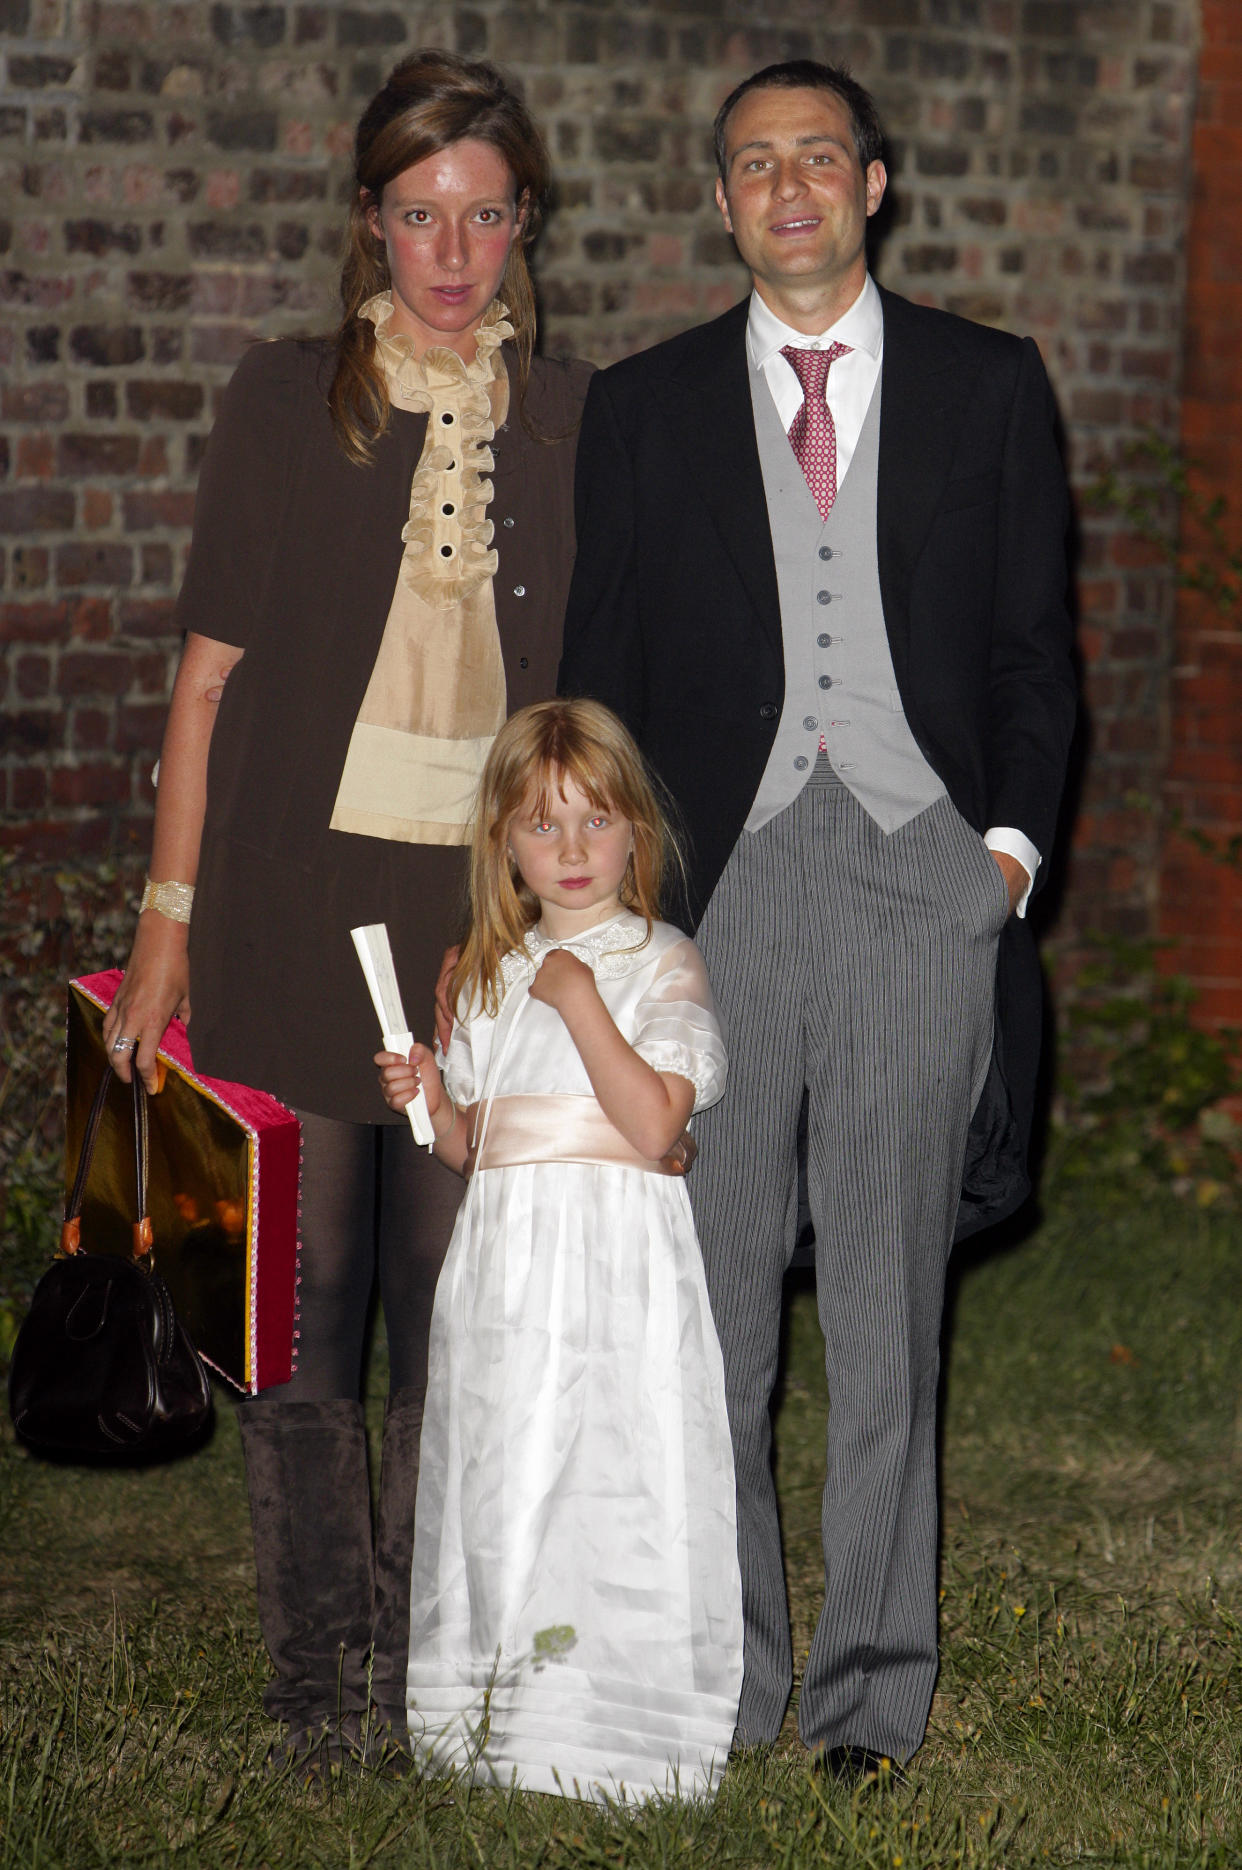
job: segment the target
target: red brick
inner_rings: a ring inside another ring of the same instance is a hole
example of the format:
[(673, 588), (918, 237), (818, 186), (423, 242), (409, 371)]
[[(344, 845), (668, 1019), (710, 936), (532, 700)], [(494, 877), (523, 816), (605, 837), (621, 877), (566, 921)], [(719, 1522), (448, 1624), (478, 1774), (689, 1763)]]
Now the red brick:
[(1113, 658), (1119, 661), (1139, 661), (1147, 665), (1154, 665), (1163, 653), (1163, 645), (1160, 633), (1153, 628), (1136, 626), (1113, 631), (1110, 641), (1110, 648)]
[(158, 420), (192, 420), (201, 415), (203, 406), (203, 390), (201, 385), (180, 380), (130, 380), (125, 384), (126, 408), (131, 417), (143, 422)]
[(1218, 39), (1214, 42), (1209, 39), (1203, 45), (1200, 53), (1199, 70), (1201, 84), (1208, 84), (1215, 88), (1217, 83), (1229, 85), (1242, 85), (1242, 39), (1231, 46)]
[(1168, 773), (1171, 780), (1208, 784), (1230, 784), (1236, 781), (1238, 770), (1236, 750), (1220, 750), (1192, 745), (1182, 738), (1176, 738), (1170, 752)]
[(196, 325), (191, 331), (191, 356), (194, 363), (234, 366), (256, 338), (255, 333), (249, 326), (238, 324)]
[(173, 582), (174, 561), (171, 547), (161, 542), (141, 545), (141, 583), (168, 586)]
[(42, 707), (29, 707), (13, 710), (7, 715), (5, 723), (5, 743), (7, 752), (36, 756), (57, 749), (63, 745), (65, 720), (64, 711), (59, 705), (46, 705)]
[(11, 601), (0, 606), (0, 641), (25, 644), (42, 641), (52, 642), (66, 640), (69, 633), (69, 606), (64, 600), (56, 602), (41, 601), (25, 602)]
[(113, 518), (113, 497), (109, 491), (97, 488), (88, 488), (83, 492), (82, 511), (83, 530), (88, 533), (99, 533), (108, 531), (111, 527)]
[(72, 543), (57, 548), (55, 559), (55, 574), (62, 587), (75, 587), (90, 584), (128, 587), (132, 579), (133, 568), (131, 547), (123, 545)]
[(37, 767), (21, 767), (13, 769), (10, 775), (10, 805), (16, 811), (28, 812), (44, 809), (47, 795), (47, 775), (44, 769)]
[(104, 475), (132, 475), (138, 468), (141, 440), (137, 434), (69, 433), (60, 436), (57, 445), (57, 466), (59, 473), (67, 478)]
[(111, 637), (111, 604), (108, 598), (79, 597), (71, 600), (69, 607), (70, 633), (73, 640), (83, 642), (91, 641), (101, 642)]
[(170, 667), (169, 658), (165, 652), (152, 648), (134, 654), (132, 690), (145, 697), (157, 696), (162, 703), (166, 703), (170, 689)]
[(1174, 693), (1176, 706), (1189, 717), (1197, 717), (1204, 712), (1216, 710), (1228, 699), (1230, 684), (1223, 680), (1219, 669), (1201, 667), (1196, 672), (1174, 671)]
[(1242, 47), (1242, 23), (1235, 0), (1201, 0), (1201, 28), (1203, 45), (1218, 47)]
[(175, 633), (175, 605), (173, 599), (125, 598), (119, 606), (119, 628), (124, 635), (146, 637), (172, 637)]
[(1231, 981), (1223, 983), (1191, 980), (1197, 995), (1192, 1011), (1193, 1022), (1203, 1029), (1224, 1028), (1235, 1030), (1242, 1025), (1242, 977), (1236, 977)]
[(1141, 752), (1150, 750), (1152, 741), (1152, 724), (1144, 720), (1114, 719), (1098, 723), (1098, 744), (1104, 751)]
[(15, 669), (15, 685), (17, 694), (24, 699), (39, 699), (50, 693), (52, 668), (51, 659), (42, 655), (27, 655), (17, 658)]
[(1239, 719), (1236, 708), (1213, 708), (1201, 707), (1187, 712), (1184, 716), (1184, 731), (1192, 744), (1233, 753), (1236, 761), (1238, 751)]
[(1112, 563), (1120, 567), (1141, 567), (1148, 568), (1164, 562), (1163, 555), (1158, 547), (1135, 534), (1122, 531), (1113, 534), (1109, 546), (1109, 557)]
[(54, 468), (54, 447), (53, 438), (45, 432), (18, 436), (16, 458), (16, 474), (19, 479), (31, 479), (46, 480), (51, 478)]
[(40, 531), (67, 531), (73, 528), (75, 517), (75, 497), (71, 491), (57, 488), (30, 487), (30, 488), (0, 490), (0, 534), (22, 535)]
[(115, 744), (118, 751), (158, 756), (167, 718), (167, 703), (161, 702), (147, 706), (127, 704), (118, 707), (116, 721)]
[(79, 706), (74, 708), (71, 719), (70, 750), (76, 754), (101, 752), (111, 745), (112, 714), (99, 709), (83, 708)]
[(164, 437), (159, 435), (150, 435), (143, 438), (138, 471), (144, 477), (152, 478), (165, 475), (169, 472), (167, 444)]
[(53, 768), (51, 776), (51, 793), (53, 805), (59, 807), (116, 805), (128, 802), (131, 790), (128, 768), (97, 760)]
[(133, 676), (133, 666), (129, 655), (110, 650), (95, 651), (68, 651), (62, 654), (58, 672), (58, 690), (67, 699), (82, 695), (120, 695), (130, 688)]
[(21, 821), (5, 826), (4, 839), (6, 847), (32, 864), (79, 863), (108, 853), (113, 841), (112, 831), (107, 818), (99, 816), (91, 819), (71, 821), (47, 818)]
[(1115, 614), (1120, 596), (1120, 587), (1117, 581), (1112, 579), (1093, 579), (1079, 584), (1079, 606), (1085, 615), (1104, 616)]
[(11, 555), (10, 583), (14, 590), (31, 590), (45, 587), (48, 580), (50, 561), (48, 550), (44, 547), (15, 546)]
[(148, 531), (170, 528), (188, 529), (192, 523), (194, 508), (194, 493), (185, 491), (157, 491), (136, 490), (125, 492), (121, 498), (125, 531)]

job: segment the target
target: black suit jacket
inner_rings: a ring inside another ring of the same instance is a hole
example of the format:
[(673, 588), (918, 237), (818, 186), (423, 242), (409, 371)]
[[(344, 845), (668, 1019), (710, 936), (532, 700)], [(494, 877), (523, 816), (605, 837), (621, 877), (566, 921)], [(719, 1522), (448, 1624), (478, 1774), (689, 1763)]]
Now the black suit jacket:
[[(745, 343), (748, 300), (719, 318), (596, 375), (589, 390), (577, 452), (577, 562), (568, 606), (561, 691), (594, 695), (621, 713), (672, 794), (688, 837), (688, 897), (672, 911), (695, 927), (749, 812), (774, 738), (784, 694), (782, 634), (776, 573), (751, 406)], [(981, 833), (992, 825), (1016, 826), (1047, 856), (1051, 847), (1075, 710), (1065, 551), (1068, 503), (1048, 382), (1035, 344), (882, 292), (884, 337), (877, 521), (880, 583), (895, 675), (912, 732), (961, 813)], [(1003, 939), (998, 991), (1005, 1054), (1022, 1131), (1029, 1135), (1039, 1032), (1039, 971), (1024, 925), (1011, 918)]]

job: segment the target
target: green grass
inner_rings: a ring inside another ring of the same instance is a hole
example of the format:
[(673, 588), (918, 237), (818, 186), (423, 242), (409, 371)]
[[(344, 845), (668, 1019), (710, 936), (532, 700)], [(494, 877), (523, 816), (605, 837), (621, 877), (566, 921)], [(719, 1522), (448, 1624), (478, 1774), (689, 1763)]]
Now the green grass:
[[(734, 1763), (715, 1807), (605, 1814), (556, 1800), (482, 1794), (441, 1782), (361, 1777), (311, 1789), (263, 1770), (272, 1731), (258, 1710), (262, 1682), (236, 1424), (225, 1399), (211, 1446), (163, 1471), (104, 1473), (45, 1466), (4, 1441), (0, 1461), (0, 1865), (87, 1866), (545, 1866), (556, 1869), (857, 1865), (873, 1870), (1090, 1864), (1154, 1869), (1242, 1865), (1242, 1323), (1238, 1216), (1165, 1199), (1098, 1215), (1078, 1190), (1023, 1243), (979, 1252), (956, 1266), (944, 1433), (943, 1665), (928, 1737), (905, 1788), (849, 1794), (810, 1776), (790, 1723), (774, 1756)], [(825, 1405), (814, 1303), (804, 1286), (791, 1302), (787, 1372), (778, 1424), (778, 1462), (797, 1653), (804, 1655), (818, 1604), (818, 1507)]]

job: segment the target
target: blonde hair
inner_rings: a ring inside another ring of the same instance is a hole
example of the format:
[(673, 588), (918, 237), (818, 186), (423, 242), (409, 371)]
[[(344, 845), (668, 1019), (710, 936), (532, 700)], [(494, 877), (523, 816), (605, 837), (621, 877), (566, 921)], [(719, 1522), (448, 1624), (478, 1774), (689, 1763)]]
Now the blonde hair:
[(522, 416), (535, 335), (535, 296), (525, 253), (538, 234), (551, 180), (546, 145), (523, 103), (493, 65), (430, 48), (399, 62), (364, 112), (355, 134), (354, 184), (340, 285), (343, 316), (337, 334), (337, 364), (327, 400), (343, 452), (358, 465), (370, 463), (374, 444), (388, 425), (390, 406), (385, 376), (375, 356), (374, 325), (359, 315), (363, 303), (392, 286), (385, 250), (368, 225), (367, 210), (381, 202), (385, 187), (408, 168), (466, 138), (488, 144), (504, 159), (513, 180), (515, 206), (525, 215), (510, 252), (499, 293), (509, 311), (517, 357), (517, 405)]
[(595, 805), (622, 815), (633, 826), (633, 849), (619, 892), (621, 904), (644, 918), (647, 941), (660, 909), (662, 887), (670, 868), (683, 869), (679, 847), (654, 779), (628, 731), (613, 712), (598, 702), (580, 699), (557, 699), (528, 706), (511, 716), (494, 740), (482, 775), (472, 833), (470, 876), (471, 925), (450, 984), (454, 999), (495, 1014), (500, 1001), (500, 964), (504, 954), (522, 947), (525, 934), (540, 918), (540, 902), (522, 880), (508, 849), (510, 824), (533, 790), (538, 812), (546, 812), (567, 777)]

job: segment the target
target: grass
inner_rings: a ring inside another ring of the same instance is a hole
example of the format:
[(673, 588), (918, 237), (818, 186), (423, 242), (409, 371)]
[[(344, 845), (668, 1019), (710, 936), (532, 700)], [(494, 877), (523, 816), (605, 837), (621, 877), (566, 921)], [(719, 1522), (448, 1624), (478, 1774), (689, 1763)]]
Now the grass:
[[(1222, 1113), (1229, 1046), (1191, 1033), (1180, 988), (1155, 978), (1149, 956), (1108, 952), (1079, 982), (1066, 1030), (1086, 1030), (1090, 1070), (1079, 1087), (1062, 1075), (1048, 1216), (1028, 1238), (992, 1236), (953, 1261), (944, 1389), (942, 1669), (927, 1738), (904, 1787), (848, 1793), (810, 1776), (790, 1720), (774, 1754), (734, 1762), (715, 1806), (609, 1814), (539, 1797), (505, 1798), (431, 1780), (343, 1779), (312, 1789), (263, 1769), (273, 1730), (259, 1712), (263, 1679), (237, 1424), (222, 1391), (214, 1439), (196, 1455), (159, 1470), (104, 1472), (49, 1465), (26, 1456), (0, 1421), (0, 1870), (173, 1870), (537, 1866), (541, 1870), (807, 1870), (822, 1864), (881, 1870), (1011, 1870), (1072, 1863), (1141, 1870), (1242, 1867), (1242, 1337), (1238, 1134)], [(126, 945), (137, 871), (129, 860), (94, 872), (29, 873), (0, 859), (0, 1361), (55, 1238), (64, 1094), (49, 1063), (61, 1052), (64, 978), (111, 964)], [(776, 1451), (797, 1656), (805, 1655), (821, 1595), (818, 1522), (826, 1403), (812, 1293), (793, 1281)], [(382, 1338), (371, 1367), (371, 1429), (377, 1437), (385, 1375)]]
[[(716, 1806), (605, 1814), (547, 1798), (487, 1795), (440, 1782), (362, 1777), (311, 1790), (263, 1771), (272, 1731), (258, 1710), (262, 1679), (236, 1423), (224, 1397), (212, 1444), (164, 1470), (106, 1473), (46, 1466), (5, 1442), (0, 1453), (0, 1864), (26, 1867), (199, 1866), (542, 1866), (580, 1870), (839, 1864), (889, 1870), (965, 1865), (1235, 1866), (1242, 1862), (1242, 1454), (1237, 1216), (1166, 1198), (1125, 1213), (1092, 1210), (1077, 1191), (1028, 1239), (963, 1259), (955, 1272), (944, 1434), (943, 1666), (927, 1739), (905, 1788), (849, 1794), (810, 1776), (790, 1723), (774, 1756), (734, 1763)], [(793, 1292), (777, 1452), (797, 1650), (804, 1655), (817, 1609), (824, 1399), (813, 1297), (803, 1285)], [(371, 1375), (382, 1388), (382, 1344)]]

